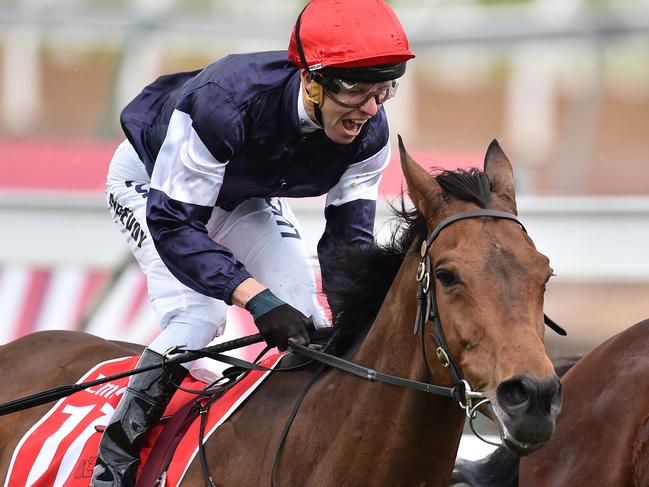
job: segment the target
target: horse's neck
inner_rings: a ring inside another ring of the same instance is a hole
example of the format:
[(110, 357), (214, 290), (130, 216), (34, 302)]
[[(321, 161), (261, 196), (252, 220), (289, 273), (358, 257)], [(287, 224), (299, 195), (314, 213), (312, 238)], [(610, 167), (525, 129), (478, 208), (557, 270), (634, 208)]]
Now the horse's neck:
[[(408, 255), (400, 269), (368, 334), (359, 347), (352, 355), (352, 360), (372, 367), (383, 372), (426, 382), (433, 381), (437, 384), (451, 384), (451, 377), (448, 371), (440, 366), (431, 371), (426, 361), (422, 347), (421, 336), (413, 334), (417, 310), (417, 283), (415, 278), (418, 259)], [(423, 337), (428, 340), (429, 330)], [(445, 404), (449, 401), (441, 401)]]
[[(374, 479), (367, 485), (414, 485), (409, 482), (428, 482), (424, 485), (436, 485), (434, 478), (450, 474), (464, 423), (461, 411), (452, 399), (384, 384), (359, 383), (359, 378), (336, 372), (335, 378), (329, 377), (335, 384), (335, 405), (344, 407), (345, 415), (339, 408), (333, 419), (337, 424), (338, 434), (334, 441), (343, 462), (356, 465), (367, 465), (360, 457), (372, 457), (371, 471), (363, 473)], [(426, 366), (418, 336), (413, 335), (416, 308), (415, 260), (407, 256), (367, 337), (350, 358), (354, 362), (397, 376), (437, 384), (447, 384), (449, 379), (444, 369), (431, 374)], [(358, 464), (351, 460), (350, 455), (359, 459)], [(343, 446), (344, 442), (350, 443), (350, 449)], [(387, 484), (396, 479), (401, 479), (395, 483)]]

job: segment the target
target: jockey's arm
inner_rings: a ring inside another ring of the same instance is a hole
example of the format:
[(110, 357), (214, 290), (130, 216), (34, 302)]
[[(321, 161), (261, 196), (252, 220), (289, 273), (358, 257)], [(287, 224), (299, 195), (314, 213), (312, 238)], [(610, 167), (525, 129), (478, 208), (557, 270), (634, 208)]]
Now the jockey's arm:
[(235, 288), (232, 294), (232, 304), (240, 307), (245, 308), (250, 299), (267, 289), (266, 286), (251, 277), (251, 278), (246, 279)]
[(332, 277), (328, 274), (328, 262), (335, 258), (337, 250), (344, 247), (368, 244), (373, 241), (374, 224), (379, 185), (383, 171), (390, 160), (390, 147), (388, 142), (379, 152), (364, 160), (349, 166), (338, 182), (328, 193), (325, 211), (326, 223), (325, 230), (318, 244), (318, 254), (325, 293)]

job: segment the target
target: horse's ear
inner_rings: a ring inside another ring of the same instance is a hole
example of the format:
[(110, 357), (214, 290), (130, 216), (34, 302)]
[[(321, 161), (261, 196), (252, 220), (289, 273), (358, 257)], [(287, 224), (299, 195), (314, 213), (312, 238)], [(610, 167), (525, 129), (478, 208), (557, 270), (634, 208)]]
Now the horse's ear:
[(430, 212), (431, 208), (430, 204), (434, 199), (436, 194), (442, 191), (435, 178), (419, 165), (407, 152), (403, 143), (401, 136), (399, 134), (398, 138), (401, 164), (403, 173), (406, 180), (410, 197), (418, 210), (427, 217), (434, 217)]
[(485, 155), (484, 168), (485, 173), (489, 176), (492, 192), (499, 196), (513, 214), (517, 214), (517, 210), (514, 186), (512, 165), (496, 139), (494, 139), (489, 146)]

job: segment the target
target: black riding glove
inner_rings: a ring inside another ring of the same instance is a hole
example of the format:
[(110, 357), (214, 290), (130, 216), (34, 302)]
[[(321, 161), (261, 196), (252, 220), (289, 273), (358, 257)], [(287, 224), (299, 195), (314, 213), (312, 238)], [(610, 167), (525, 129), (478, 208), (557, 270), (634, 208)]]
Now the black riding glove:
[(310, 320), (299, 311), (277, 297), (270, 290), (266, 289), (249, 300), (245, 307), (253, 316), (255, 324), (269, 346), (276, 347), (282, 351), (287, 349), (289, 338), (295, 338), (297, 342), (305, 346), (310, 342), (307, 326)]

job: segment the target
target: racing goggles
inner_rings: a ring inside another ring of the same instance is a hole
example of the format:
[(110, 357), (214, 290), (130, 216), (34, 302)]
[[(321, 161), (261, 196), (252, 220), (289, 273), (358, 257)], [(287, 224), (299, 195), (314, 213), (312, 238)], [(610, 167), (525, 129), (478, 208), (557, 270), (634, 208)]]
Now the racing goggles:
[(368, 102), (371, 98), (375, 99), (377, 105), (381, 105), (391, 98), (395, 96), (398, 85), (398, 80), (391, 80), (377, 83), (357, 82), (350, 82), (335, 78), (329, 78), (324, 80), (323, 84), (325, 92), (333, 101), (342, 106), (349, 108), (359, 108)]

